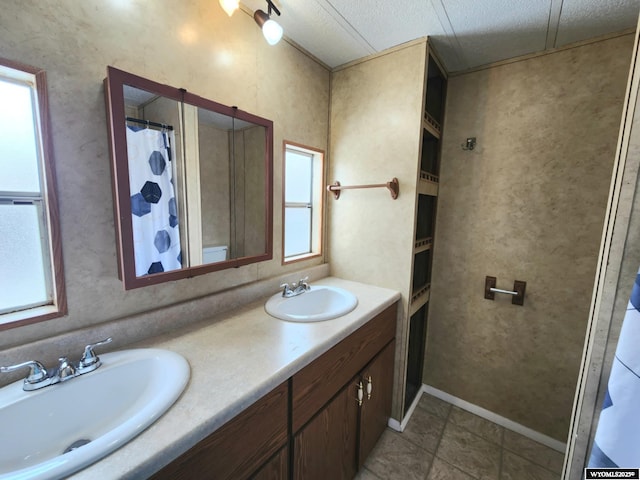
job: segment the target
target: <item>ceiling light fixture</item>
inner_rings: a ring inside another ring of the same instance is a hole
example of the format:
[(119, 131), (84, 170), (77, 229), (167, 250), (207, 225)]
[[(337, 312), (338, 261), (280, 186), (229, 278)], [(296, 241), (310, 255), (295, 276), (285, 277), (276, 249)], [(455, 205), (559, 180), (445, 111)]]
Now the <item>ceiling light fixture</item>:
[(270, 45), (274, 45), (278, 43), (282, 37), (283, 33), (282, 27), (276, 22), (270, 18), (272, 11), (276, 13), (280, 17), (280, 12), (271, 0), (266, 0), (268, 5), (268, 13), (266, 13), (262, 10), (256, 10), (254, 13), (254, 19), (261, 28), (264, 36), (266, 40)]
[(231, 17), (235, 11), (239, 8), (239, 0), (219, 0), (219, 2), (224, 11), (226, 12), (229, 17)]

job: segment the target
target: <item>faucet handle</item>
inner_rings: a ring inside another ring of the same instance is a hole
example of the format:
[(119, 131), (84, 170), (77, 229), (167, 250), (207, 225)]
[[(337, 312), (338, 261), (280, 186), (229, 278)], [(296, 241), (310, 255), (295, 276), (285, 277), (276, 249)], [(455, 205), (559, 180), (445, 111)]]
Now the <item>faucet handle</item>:
[(99, 346), (101, 346), (112, 342), (112, 337), (107, 338), (107, 339), (85, 346), (84, 352), (78, 364), (78, 370), (85, 370), (85, 374), (88, 368), (92, 370), (98, 368), (100, 365), (100, 359), (95, 353), (93, 349)]
[(30, 372), (27, 378), (25, 378), (25, 383), (34, 384), (46, 379), (48, 374), (46, 369), (40, 362), (36, 361), (28, 361), (22, 363), (10, 366), (4, 366), (0, 367), (0, 372), (5, 373), (12, 372), (16, 370), (25, 367), (30, 367)]
[(291, 293), (291, 289), (289, 284), (288, 283), (284, 283), (280, 285), (280, 289), (281, 287), (283, 289), (282, 294), (283, 297), (289, 296)]
[(309, 290), (310, 288), (309, 284), (306, 282), (309, 280), (309, 276), (305, 276), (304, 278), (300, 279), (298, 283), (298, 287), (301, 287), (305, 289), (303, 290)]
[(72, 378), (76, 375), (76, 369), (73, 364), (68, 361), (67, 357), (59, 357), (58, 376), (61, 382), (62, 381)]

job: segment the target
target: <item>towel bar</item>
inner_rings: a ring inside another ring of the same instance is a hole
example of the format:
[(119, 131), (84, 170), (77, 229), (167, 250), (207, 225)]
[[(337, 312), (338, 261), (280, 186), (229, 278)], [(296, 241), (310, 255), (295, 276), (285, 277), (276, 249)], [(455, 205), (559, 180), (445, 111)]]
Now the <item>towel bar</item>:
[(519, 293), (520, 292), (500, 289), (491, 287), (490, 290), (491, 292), (498, 293), (513, 295), (518, 295)]
[(377, 184), (355, 185), (348, 186), (342, 185), (337, 181), (333, 184), (327, 186), (327, 191), (332, 192), (336, 200), (339, 199), (341, 190), (353, 189), (374, 188), (386, 187), (390, 192), (392, 199), (397, 199), (399, 192), (399, 183), (398, 179), (394, 177), (391, 181), (383, 184)]
[(507, 290), (496, 288), (496, 284), (497, 282), (496, 277), (486, 276), (485, 281), (485, 290), (484, 299), (495, 300), (495, 293), (499, 293), (503, 294), (512, 295), (512, 304), (522, 306), (524, 303), (524, 298), (526, 287), (526, 282), (515, 280), (513, 290)]

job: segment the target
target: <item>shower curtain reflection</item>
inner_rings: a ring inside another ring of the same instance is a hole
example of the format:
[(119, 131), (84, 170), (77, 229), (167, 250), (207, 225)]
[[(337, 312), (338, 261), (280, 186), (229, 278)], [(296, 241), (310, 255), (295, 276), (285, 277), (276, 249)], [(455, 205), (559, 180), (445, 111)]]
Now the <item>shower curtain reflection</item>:
[(136, 276), (169, 271), (182, 268), (182, 259), (177, 207), (173, 182), (172, 145), (174, 145), (174, 132), (167, 129), (157, 130), (129, 125), (127, 129), (127, 143), (134, 247)]

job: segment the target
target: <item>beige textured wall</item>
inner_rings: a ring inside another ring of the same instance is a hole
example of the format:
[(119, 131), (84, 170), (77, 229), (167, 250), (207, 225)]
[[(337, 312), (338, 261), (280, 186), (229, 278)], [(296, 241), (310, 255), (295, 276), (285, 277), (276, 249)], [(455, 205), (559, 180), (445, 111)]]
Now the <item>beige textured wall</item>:
[[(415, 201), (418, 165), (426, 43), (422, 42), (370, 59), (334, 73), (332, 79), (330, 157), (329, 182), (339, 181), (344, 185), (385, 183), (395, 177), (399, 179), (400, 195), (393, 201), (387, 189), (348, 190), (343, 192), (339, 200), (328, 198), (328, 228), (331, 272), (338, 277), (387, 287), (401, 292), (404, 313), (410, 293)], [(394, 417), (401, 418), (399, 410), (403, 388), (406, 351), (406, 322), (400, 322), (397, 334), (396, 361), (396, 379)]]
[(323, 149), (327, 149), (330, 74), (325, 68), (285, 42), (270, 48), (251, 17), (240, 10), (230, 19), (213, 0), (157, 1), (133, 0), (102, 0), (42, 2), (38, 0), (4, 0), (2, 4), (2, 27), (0, 31), (0, 56), (46, 69), (48, 78), (52, 129), (61, 216), (61, 227), (69, 313), (66, 317), (3, 332), (0, 338), (0, 349), (57, 334), (204, 296), (238, 285), (322, 263), (322, 257), (287, 267), (281, 266), (281, 196), (274, 194), (274, 257), (272, 261), (126, 292), (118, 279), (112, 205), (110, 163), (102, 82), (109, 65), (231, 105), (274, 121), (274, 192), (281, 192), (282, 151), (280, 147), (284, 138)]
[[(429, 325), (424, 382), (558, 440), (566, 441), (589, 308), (633, 39), (632, 34), (450, 78), (445, 124), (435, 244)], [(497, 294), (495, 302), (483, 299), (484, 277), (496, 276), (499, 288), (511, 289), (514, 279), (528, 282), (524, 307), (511, 305), (510, 298)], [(478, 145), (472, 152), (462, 151), (459, 144), (472, 135), (477, 137)]]

